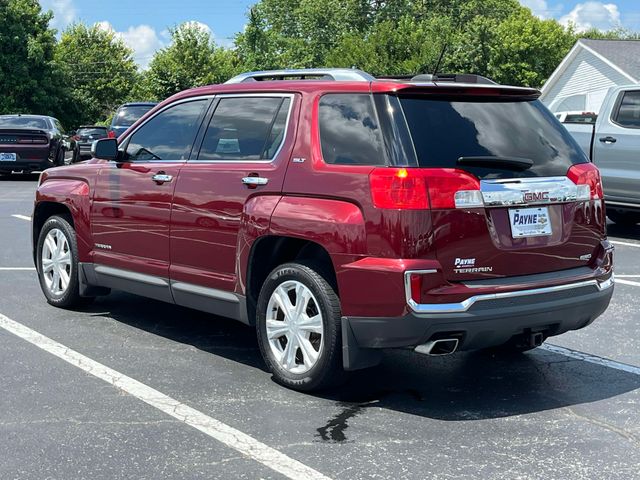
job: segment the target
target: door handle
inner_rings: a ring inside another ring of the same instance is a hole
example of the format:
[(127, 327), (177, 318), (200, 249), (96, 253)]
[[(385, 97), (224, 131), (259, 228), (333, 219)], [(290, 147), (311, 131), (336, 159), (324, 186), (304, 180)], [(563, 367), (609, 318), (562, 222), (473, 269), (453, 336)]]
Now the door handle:
[(169, 175), (164, 172), (157, 172), (152, 178), (153, 181), (160, 185), (164, 184), (172, 181), (173, 177), (172, 175)]
[(616, 138), (611, 136), (606, 136), (608, 137), (602, 137), (598, 140), (601, 142), (607, 144), (611, 144), (616, 143), (617, 139)]
[(268, 179), (263, 177), (253, 176), (248, 176), (250, 177), (246, 177), (242, 178), (242, 183), (250, 188), (256, 188), (259, 186), (263, 186), (268, 184)]

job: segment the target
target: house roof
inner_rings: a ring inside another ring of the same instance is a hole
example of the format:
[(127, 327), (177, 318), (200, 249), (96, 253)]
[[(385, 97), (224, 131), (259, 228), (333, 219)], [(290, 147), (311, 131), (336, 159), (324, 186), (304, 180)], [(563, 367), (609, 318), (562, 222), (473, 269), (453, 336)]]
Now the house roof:
[(629, 79), (629, 83), (638, 83), (640, 80), (640, 40), (607, 40), (579, 39), (545, 83), (541, 89), (543, 99), (561, 77), (564, 72), (572, 60), (577, 56), (580, 51), (585, 50), (598, 57), (612, 68), (624, 76)]
[(607, 59), (629, 75), (640, 80), (640, 40), (606, 40), (580, 39), (579, 41), (599, 54)]

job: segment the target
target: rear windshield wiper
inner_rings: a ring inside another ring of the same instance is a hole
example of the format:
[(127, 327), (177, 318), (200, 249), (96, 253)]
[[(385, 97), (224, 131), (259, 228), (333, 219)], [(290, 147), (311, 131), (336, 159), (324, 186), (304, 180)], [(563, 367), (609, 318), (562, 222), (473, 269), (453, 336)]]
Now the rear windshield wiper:
[(518, 170), (525, 170), (533, 166), (533, 160), (527, 158), (511, 157), (483, 156), (467, 156), (458, 158), (457, 164), (460, 165), (483, 167), (494, 167)]

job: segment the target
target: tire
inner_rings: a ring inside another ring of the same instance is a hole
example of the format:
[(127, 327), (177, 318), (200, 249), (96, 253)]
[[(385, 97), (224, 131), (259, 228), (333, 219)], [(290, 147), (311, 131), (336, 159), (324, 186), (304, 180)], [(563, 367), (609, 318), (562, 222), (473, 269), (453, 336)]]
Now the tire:
[(633, 226), (640, 223), (640, 212), (633, 212), (617, 210), (607, 210), (607, 216), (610, 220), (619, 225), (626, 226)]
[[(41, 230), (38, 240), (36, 252), (38, 274), (41, 288), (49, 304), (62, 308), (67, 308), (84, 306), (90, 303), (94, 299), (89, 297), (81, 297), (79, 293), (78, 264), (78, 250), (75, 232), (69, 221), (62, 216), (53, 216), (46, 221)], [(58, 246), (61, 245), (62, 251), (57, 251)], [(45, 261), (45, 259), (54, 261)]]
[[(321, 268), (310, 263), (286, 263), (273, 270), (267, 278), (261, 289), (257, 305), (256, 327), (260, 351), (275, 380), (282, 385), (301, 391), (310, 391), (323, 389), (340, 384), (347, 376), (342, 366), (341, 314), (340, 301), (334, 289), (320, 272)], [(306, 299), (306, 311), (297, 314), (298, 298)], [(295, 347), (294, 351), (286, 350), (290, 343)], [(296, 314), (296, 318), (291, 324), (288, 319)], [(284, 332), (280, 337), (273, 337), (280, 331)], [(290, 315), (283, 315), (286, 308)]]
[(56, 167), (65, 165), (65, 155), (64, 148), (60, 147), (58, 151), (56, 156), (55, 165)]

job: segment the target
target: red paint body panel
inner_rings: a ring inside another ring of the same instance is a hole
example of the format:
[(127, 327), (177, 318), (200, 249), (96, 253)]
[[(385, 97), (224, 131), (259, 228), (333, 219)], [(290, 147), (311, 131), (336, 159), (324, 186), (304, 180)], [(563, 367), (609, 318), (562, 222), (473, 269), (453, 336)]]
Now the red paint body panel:
[[(100, 168), (94, 189), (93, 202), (91, 213), (91, 224), (94, 243), (104, 247), (95, 249), (94, 262), (110, 266), (168, 278), (170, 259), (170, 223), (171, 207), (176, 180), (183, 162), (169, 163), (118, 163), (104, 163)], [(160, 184), (153, 181), (152, 177), (158, 173), (165, 173), (174, 177), (171, 182)]]

